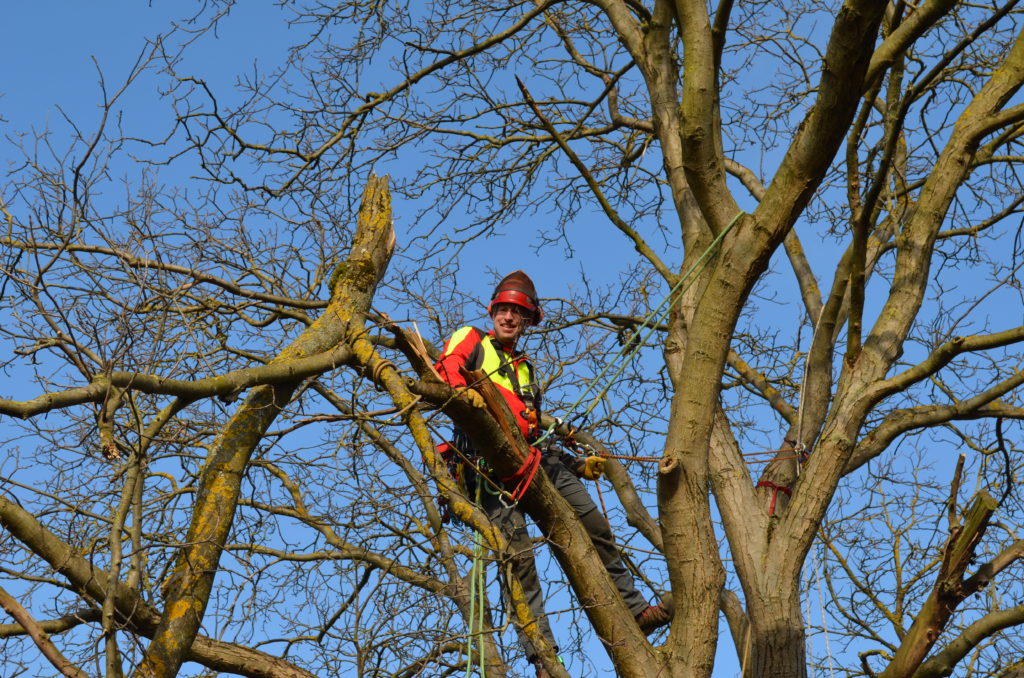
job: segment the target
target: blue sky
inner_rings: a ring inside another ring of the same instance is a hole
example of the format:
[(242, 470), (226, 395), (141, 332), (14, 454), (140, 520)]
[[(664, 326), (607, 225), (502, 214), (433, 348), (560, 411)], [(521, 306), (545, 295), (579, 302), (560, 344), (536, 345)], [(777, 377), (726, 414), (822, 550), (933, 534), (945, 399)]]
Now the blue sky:
[[(67, 112), (88, 133), (98, 120), (101, 92), (97, 67), (103, 71), (109, 92), (117, 88), (128, 74), (128, 65), (145, 49), (146, 39), (166, 30), (169, 19), (182, 11), (182, 2), (45, 2), (10, 3), (5, 12), (5, 39), (0, 42), (0, 58), (5, 65), (0, 78), (0, 130), (8, 138), (31, 129), (67, 133), (67, 126), (57, 107)], [(530, 241), (516, 232), (533, 228), (531, 223), (512, 224), (504, 236), (475, 243), (467, 250), (467, 259), (458, 275), (463, 287), (476, 290), (483, 302), (493, 280), (485, 269), (492, 266), (500, 272), (522, 267), (532, 274), (542, 296), (561, 296), (564, 289), (578, 283), (581, 267), (600, 266), (605, 257), (614, 260), (633, 255), (628, 244), (605, 226), (604, 217), (594, 212), (583, 216), (571, 227), (578, 235), (576, 257), (567, 261), (565, 252), (556, 247), (547, 248), (537, 260)], [(297, 34), (280, 28), (283, 11), (270, 1), (237, 3), (216, 36), (206, 36), (188, 53), (185, 69), (203, 77), (221, 92), (226, 92), (239, 72), (275, 66), (283, 56), (289, 40)], [(145, 76), (130, 91), (124, 122), (128, 132), (163, 130), (171, 123), (165, 104), (159, 100), (158, 77)], [(828, 275), (837, 250), (820, 245), (821, 239), (805, 238), (805, 245), (812, 250), (816, 269)], [(735, 663), (727, 635), (723, 634), (718, 675), (733, 675)], [(399, 237), (413, 229), (410, 205), (395, 205)], [(791, 286), (791, 275), (783, 269), (771, 279), (776, 291)], [(783, 322), (800, 323), (800, 311), (791, 305), (775, 312), (787, 314)], [(0, 154), (4, 167), (18, 159), (6, 144)], [(469, 313), (466, 320), (483, 323), (482, 314), (474, 317)], [(393, 75), (382, 70), (381, 79), (386, 82)], [(173, 181), (172, 170), (163, 179)], [(19, 394), (29, 398), (37, 393)], [(597, 650), (595, 660), (604, 656)]]
[[(87, 135), (99, 121), (102, 92), (98, 68), (102, 70), (108, 95), (113, 94), (129, 74), (131, 65), (146, 48), (148, 39), (167, 32), (169, 21), (176, 20), (188, 3), (155, 2), (43, 2), (15, 3), (5, 13), (8, 30), (0, 46), (0, 59), (7, 65), (0, 76), (0, 132), (6, 135), (50, 129), (64, 134), (68, 130), (58, 107), (69, 114)], [(581, 261), (592, 267), (606, 257), (617, 260), (633, 254), (630, 246), (618, 236), (607, 237), (609, 231), (602, 213), (584, 214), (571, 228), (575, 234), (573, 258), (556, 245), (536, 253), (534, 239), (522, 237), (518, 231), (530, 231), (533, 222), (505, 228), (505, 236), (471, 244), (464, 258), (480, 265), (463, 267), (458, 276), (463, 286), (480, 289), (481, 300), (488, 294), (495, 279), (483, 270), (489, 266), (506, 271), (521, 267), (532, 274), (542, 295), (562, 296), (561, 289), (579, 283)], [(206, 79), (219, 96), (227, 96), (238, 74), (273, 68), (282, 61), (292, 40), (297, 40), (302, 32), (282, 26), (287, 13), (268, 0), (234, 4), (228, 21), (221, 22), (215, 37), (206, 35), (187, 51), (182, 70)], [(160, 102), (160, 77), (146, 73), (128, 91), (123, 122), (128, 133), (151, 134), (167, 131), (172, 121), (165, 101)], [(411, 206), (397, 205), (395, 217), (399, 233), (411, 228)], [(384, 69), (380, 73), (381, 86), (393, 84), (398, 77)], [(0, 163), (11, 160), (6, 147), (0, 151)], [(380, 170), (402, 172), (402, 165)]]
[[(70, 130), (65, 114), (89, 137), (100, 120), (101, 72), (110, 97), (130, 74), (130, 66), (147, 48), (147, 40), (167, 30), (168, 22), (180, 12), (182, 3), (158, 2), (49, 2), (15, 3), (6, 10), (7, 37), (0, 44), (0, 58), (7, 66), (0, 77), (0, 132), (31, 147), (37, 134), (50, 130), (59, 149)], [(606, 256), (616, 260), (633, 253), (624, 241), (606, 236), (606, 226), (584, 218), (575, 227), (580, 236), (575, 244), (575, 258), (567, 261), (567, 252), (554, 246), (536, 254), (532, 240), (519, 236), (534, 224), (512, 224), (503, 235), (469, 245), (459, 275), (460, 283), (475, 290), (484, 303), (494, 282), (487, 268), (504, 271), (520, 268), (530, 271), (542, 296), (562, 296), (565, 287), (579, 284), (582, 261), (592, 266)], [(237, 73), (273, 67), (283, 58), (289, 41), (296, 33), (280, 29), (283, 12), (269, 2), (238, 3), (215, 37), (207, 34), (187, 52), (184, 70), (205, 79), (221, 94), (227, 94)], [(166, 102), (160, 100), (160, 74), (146, 73), (134, 83), (121, 101), (122, 123), (129, 135), (153, 135), (165, 131), (172, 122)], [(410, 222), (411, 207), (397, 204), (395, 216), (399, 236), (416, 226)], [(602, 674), (608, 671), (604, 652), (595, 643), (590, 670)], [(2, 166), (21, 162), (21, 156), (4, 143), (0, 155)], [(24, 382), (29, 390), (10, 394), (19, 399), (38, 396), (35, 383)], [(469, 310), (466, 320), (486, 327), (482, 303), (476, 316)], [(548, 606), (552, 610), (573, 607), (569, 600), (554, 598)], [(723, 638), (723, 666), (728, 666), (732, 654), (725, 634)], [(174, 182), (176, 167), (161, 169), (163, 182)], [(396, 76), (383, 70), (381, 80), (387, 83)], [(269, 22), (278, 22), (273, 31), (265, 29)], [(612, 501), (613, 493), (605, 491), (605, 501)], [(126, 170), (115, 166), (114, 173)]]

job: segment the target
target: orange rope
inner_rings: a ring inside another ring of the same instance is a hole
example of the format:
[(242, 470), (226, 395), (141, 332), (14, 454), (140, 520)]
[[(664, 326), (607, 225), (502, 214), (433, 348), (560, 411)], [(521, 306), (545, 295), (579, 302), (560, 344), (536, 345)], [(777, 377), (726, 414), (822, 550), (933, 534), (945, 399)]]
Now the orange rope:
[(648, 462), (655, 463), (660, 462), (661, 458), (659, 457), (649, 457), (637, 456), (623, 455), (608, 453), (604, 453), (598, 452), (599, 456), (606, 458), (610, 458), (643, 462)]
[[(661, 461), (662, 457), (637, 456), (614, 454), (610, 453), (598, 452), (599, 456), (606, 458), (653, 463), (657, 463)], [(773, 455), (789, 450), (768, 450), (744, 453), (740, 453), (745, 457), (763, 455)], [(802, 454), (794, 454), (771, 460), (782, 461), (802, 458)], [(745, 463), (759, 463), (770, 460), (749, 460)]]
[(608, 514), (603, 497), (603, 495), (599, 481), (595, 478), (595, 485), (599, 499), (602, 511), (602, 513), (608, 522)]
[[(657, 463), (661, 461), (662, 457), (638, 456), (615, 454), (606, 452), (596, 451), (599, 456), (605, 458), (652, 463)], [(805, 454), (798, 452), (797, 453), (781, 457), (769, 459), (761, 459), (745, 460), (747, 464), (760, 463), (768, 461), (783, 461), (795, 459), (804, 459)], [(792, 447), (783, 449), (758, 451), (741, 453), (741, 456), (747, 457), (776, 455), (783, 452), (792, 451)]]

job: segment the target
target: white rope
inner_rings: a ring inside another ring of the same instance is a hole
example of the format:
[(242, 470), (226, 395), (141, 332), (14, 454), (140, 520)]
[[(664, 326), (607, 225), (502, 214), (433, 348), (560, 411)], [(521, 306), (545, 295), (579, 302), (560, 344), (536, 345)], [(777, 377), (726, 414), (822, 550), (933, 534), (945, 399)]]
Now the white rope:
[[(821, 624), (825, 642), (825, 649), (828, 662), (829, 675), (834, 677), (834, 671), (833, 660), (831, 651), (829, 634), (824, 602), (824, 597), (817, 554), (815, 551), (813, 557), (815, 576), (818, 590), (820, 611)], [(808, 596), (808, 606), (810, 603), (810, 596)]]
[[(825, 309), (823, 305), (815, 322), (812, 332), (812, 336), (805, 361), (804, 372), (799, 394), (797, 427), (796, 438), (798, 451), (802, 452), (806, 447), (803, 435), (803, 424), (805, 401), (804, 397), (807, 385), (809, 371), (809, 362), (814, 350), (814, 345), (818, 335), (818, 328)], [(798, 475), (799, 473), (799, 462), (798, 464)]]
[(811, 617), (812, 609), (810, 595), (812, 583), (809, 575), (806, 580), (806, 589), (807, 595), (805, 596), (806, 608), (804, 613), (805, 625), (805, 650), (808, 657), (813, 657), (813, 637), (811, 625)]
[[(814, 324), (810, 343), (804, 365), (804, 372), (800, 389), (797, 416), (796, 437), (795, 451), (800, 455), (805, 454), (806, 446), (804, 438), (803, 424), (805, 408), (805, 400), (811, 357), (814, 353), (815, 343), (818, 339), (818, 331), (825, 309), (823, 305)], [(812, 545), (812, 559), (814, 576), (818, 591), (821, 626), (825, 642), (825, 649), (830, 677), (834, 677), (834, 670), (824, 599), (818, 556), (817, 552)], [(811, 625), (811, 597), (810, 592), (811, 584), (808, 580), (807, 610), (805, 615), (807, 631), (807, 653), (812, 656)], [(799, 479), (802, 466), (801, 460), (797, 459), (796, 474)]]
[[(640, 351), (657, 329), (658, 325), (670, 314), (673, 305), (684, 295), (696, 278), (690, 279), (694, 274), (702, 271), (707, 264), (714, 250), (746, 212), (741, 210), (712, 241), (700, 256), (670, 290), (654, 310), (646, 315), (639, 326), (634, 331), (634, 336), (638, 341), (627, 340), (616, 354), (590, 382), (577, 399), (566, 411), (565, 419), (572, 419), (576, 409), (612, 368), (618, 364), (618, 368), (609, 379), (607, 385), (597, 394), (581, 416), (581, 420), (585, 420), (596, 407), (627, 366), (628, 361)], [(545, 431), (533, 444), (538, 445), (552, 435), (558, 422), (549, 426)], [(647, 328), (646, 334), (641, 337), (641, 332)]]

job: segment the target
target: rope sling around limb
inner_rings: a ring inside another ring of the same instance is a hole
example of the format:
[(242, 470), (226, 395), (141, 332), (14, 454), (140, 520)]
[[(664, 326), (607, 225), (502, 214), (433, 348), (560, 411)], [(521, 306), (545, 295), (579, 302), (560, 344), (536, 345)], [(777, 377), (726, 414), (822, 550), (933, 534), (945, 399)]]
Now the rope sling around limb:
[[(712, 253), (745, 213), (742, 209), (714, 239), (663, 299), (658, 306), (644, 317), (636, 331), (637, 335), (647, 327), (647, 333), (638, 342), (626, 342), (567, 410), (566, 420), (569, 420), (576, 409), (609, 371), (618, 363), (618, 368), (601, 391), (596, 395), (581, 416), (581, 421), (586, 419), (622, 373), (628, 363), (639, 351), (656, 330), (658, 324), (665, 319), (671, 310), (673, 298), (678, 297), (685, 293), (691, 285), (694, 274), (703, 270), (710, 259)], [(533, 444), (538, 445), (545, 440), (553, 433), (559, 422), (555, 420)], [(635, 343), (634, 347), (629, 346)]]

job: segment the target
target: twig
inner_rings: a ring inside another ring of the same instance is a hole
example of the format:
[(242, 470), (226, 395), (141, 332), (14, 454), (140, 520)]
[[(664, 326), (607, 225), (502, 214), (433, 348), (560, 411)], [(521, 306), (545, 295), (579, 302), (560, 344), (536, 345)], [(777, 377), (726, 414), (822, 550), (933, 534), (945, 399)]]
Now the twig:
[(65, 657), (49, 639), (48, 634), (43, 630), (32, 616), (4, 589), (0, 586), (0, 607), (7, 611), (15, 621), (23, 627), (43, 654), (60, 673), (68, 678), (88, 678), (87, 674), (80, 670)]

